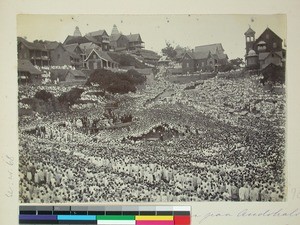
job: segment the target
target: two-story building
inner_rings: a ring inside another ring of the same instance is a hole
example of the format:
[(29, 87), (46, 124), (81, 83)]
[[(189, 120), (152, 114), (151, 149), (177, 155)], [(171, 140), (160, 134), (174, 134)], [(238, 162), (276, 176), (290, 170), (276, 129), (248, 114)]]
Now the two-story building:
[(126, 51), (128, 49), (129, 45), (129, 41), (127, 37), (125, 35), (121, 34), (112, 34), (110, 37), (110, 49), (111, 49), (117, 52), (122, 51)]
[(28, 60), (35, 66), (43, 67), (45, 66), (49, 66), (50, 64), (50, 59), (48, 51), (45, 45), (46, 44), (41, 43), (37, 41), (33, 42), (30, 42), (21, 37), (16, 38), (18, 42), (17, 46), (18, 50), (18, 59), (27, 60)]
[(129, 34), (131, 35), (126, 35), (127, 38), (129, 43), (128, 44), (128, 50), (136, 50), (141, 49), (145, 47), (144, 44), (144, 43), (141, 38), (140, 34)]
[(199, 46), (195, 47), (195, 50), (189, 51), (186, 52), (183, 56), (181, 61), (182, 65), (182, 69), (183, 73), (193, 73), (199, 71), (218, 71), (219, 66), (226, 65), (228, 62), (228, 58), (227, 54), (224, 53), (224, 48), (223, 50), (222, 44), (218, 43), (216, 44), (207, 45)]
[(100, 43), (103, 51), (107, 51), (109, 50), (110, 40), (109, 36), (105, 30), (99, 30), (97, 31), (91, 32), (86, 34), (85, 37), (93, 42), (93, 40), (96, 40), (97, 43)]
[[(77, 53), (74, 49), (75, 48), (76, 49), (77, 44), (72, 45), (68, 47), (64, 46), (60, 43), (56, 42), (46, 42), (46, 47), (49, 53), (50, 57), (50, 65), (53, 66), (69, 66), (73, 67), (77, 69), (82, 68), (83, 62), (80, 55), (80, 52)], [(81, 51), (81, 50), (78, 46), (77, 51)], [(75, 47), (73, 46), (76, 45)]]

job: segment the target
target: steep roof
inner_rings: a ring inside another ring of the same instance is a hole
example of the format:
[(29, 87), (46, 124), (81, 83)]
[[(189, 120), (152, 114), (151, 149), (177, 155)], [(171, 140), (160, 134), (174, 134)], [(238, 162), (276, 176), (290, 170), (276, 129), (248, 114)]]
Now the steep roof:
[(117, 63), (106, 53), (108, 52), (97, 50), (98, 49), (93, 49), (89, 54), (87, 57), (88, 60), (89, 58), (93, 51), (94, 52), (98, 55), (98, 57), (103, 59), (107, 61), (109, 61), (115, 63)]
[(119, 34), (114, 34), (109, 37), (110, 41), (117, 41), (121, 36), (125, 36), (127, 38), (125, 35)]
[(45, 45), (46, 49), (50, 50), (54, 50), (55, 49), (60, 45), (61, 45), (61, 43), (56, 41), (45, 41)]
[(17, 38), (18, 44), (21, 43), (25, 45), (28, 49), (33, 50), (40, 50), (45, 51), (47, 50), (45, 44), (44, 44), (37, 42), (30, 42), (21, 37), (19, 37)]
[(189, 55), (192, 59), (201, 60), (199, 59), (204, 59), (208, 58), (208, 57), (210, 53), (211, 52), (186, 52), (185, 55)]
[(107, 32), (104, 30), (97, 30), (99, 31), (90, 32), (85, 35), (88, 36), (101, 36), (105, 35), (108, 36)]
[(216, 54), (216, 51), (217, 49), (224, 50), (221, 43), (217, 43), (208, 45), (196, 46), (195, 48), (195, 52), (211, 52), (212, 54)]
[(67, 51), (74, 52), (74, 51), (77, 47), (78, 45), (79, 47), (78, 43), (74, 43), (74, 44), (65, 45), (64, 47)]
[(142, 40), (140, 34), (129, 34), (131, 35), (126, 35), (127, 39), (128, 37), (129, 42), (143, 41)]
[(116, 25), (114, 23), (111, 33), (111, 35), (119, 34), (119, 31)]
[(264, 36), (266, 32), (270, 32), (271, 33), (276, 37), (282, 41), (282, 39), (274, 32), (268, 27), (264, 30), (264, 31), (256, 40), (257, 43), (261, 38), (262, 37)]
[(74, 36), (68, 35), (63, 44), (66, 45), (75, 44), (73, 43), (78, 43), (78, 44), (90, 42), (90, 40), (89, 40), (85, 37), (78, 36)]
[(243, 34), (245, 35), (255, 34), (255, 31), (249, 26), (248, 30)]
[(80, 31), (78, 26), (76, 26), (75, 29), (73, 36), (82, 36), (81, 32)]
[(83, 43), (78, 46), (80, 47), (82, 51), (87, 53), (88, 50), (91, 50), (95, 48), (99, 48), (99, 46), (92, 42), (87, 42), (89, 43)]
[(71, 57), (75, 59), (80, 59), (80, 56), (73, 52), (66, 50), (66, 53)]
[(92, 42), (97, 44), (100, 45), (101, 45), (101, 41), (100, 43), (94, 36), (86, 35), (85, 38), (89, 41), (87, 42)]
[(18, 61), (18, 71), (23, 72), (29, 72), (31, 74), (38, 75), (42, 74), (42, 72), (34, 67), (32, 63), (28, 60), (24, 60), (20, 59)]

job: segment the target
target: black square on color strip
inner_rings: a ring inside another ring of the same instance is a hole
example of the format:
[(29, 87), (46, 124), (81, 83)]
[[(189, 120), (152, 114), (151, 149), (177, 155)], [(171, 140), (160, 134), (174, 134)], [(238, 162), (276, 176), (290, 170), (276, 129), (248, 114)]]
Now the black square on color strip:
[(156, 215), (156, 212), (154, 211), (140, 211), (140, 215)]
[(30, 211), (32, 210), (29, 211), (25, 210), (27, 211), (23, 211), (23, 210), (18, 213), (22, 214), (31, 215), (36, 215), (36, 211)]
[(106, 211), (106, 215), (122, 215), (122, 211)]
[(157, 215), (173, 215), (173, 211), (157, 211)]
[(139, 215), (139, 212), (137, 211), (123, 211), (123, 215)]
[(38, 211), (37, 214), (40, 215), (52, 215), (52, 211)]
[(87, 211), (71, 211), (71, 215), (87, 215)]
[(174, 215), (190, 215), (190, 211), (174, 211)]
[(82, 221), (66, 220), (61, 220), (60, 219), (59, 224), (69, 224), (67, 225), (72, 224), (77, 224), (75, 225), (80, 224), (97, 224), (97, 220), (88, 221), (84, 221), (80, 220)]
[(53, 215), (70, 215), (70, 211), (53, 211)]
[(88, 211), (88, 215), (105, 215), (105, 212), (103, 211)]

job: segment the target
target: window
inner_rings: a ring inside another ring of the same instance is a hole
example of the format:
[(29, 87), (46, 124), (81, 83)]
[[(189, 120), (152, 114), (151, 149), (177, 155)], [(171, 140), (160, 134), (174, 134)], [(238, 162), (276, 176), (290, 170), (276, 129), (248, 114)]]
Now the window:
[(60, 54), (57, 55), (57, 60), (61, 59), (60, 58)]
[(95, 53), (93, 56), (93, 59), (97, 59), (97, 57)]
[(96, 69), (97, 69), (97, 62), (94, 62), (93, 64), (93, 68)]
[(202, 67), (206, 66), (205, 65), (204, 61), (203, 63), (202, 61)]
[(277, 43), (275, 41), (273, 44), (273, 48), (277, 48)]
[(266, 39), (269, 39), (269, 34), (266, 34)]
[(186, 67), (189, 67), (189, 62), (187, 62), (186, 65)]

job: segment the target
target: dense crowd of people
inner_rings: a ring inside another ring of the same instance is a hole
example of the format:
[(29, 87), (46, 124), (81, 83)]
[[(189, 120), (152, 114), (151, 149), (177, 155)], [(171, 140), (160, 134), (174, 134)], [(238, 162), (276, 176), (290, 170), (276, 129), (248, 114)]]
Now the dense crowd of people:
[[(150, 202), (207, 201), (285, 201), (284, 146), (284, 97), (264, 92), (261, 87), (257, 87), (251, 78), (229, 80), (217, 78), (212, 78), (192, 90), (184, 91), (184, 85), (171, 84), (162, 79), (135, 94), (115, 96), (120, 103), (115, 112), (115, 116), (130, 114), (134, 116), (131, 126), (117, 129), (100, 129), (93, 133), (103, 123), (110, 123), (96, 110), (91, 110), (84, 116), (79, 113), (44, 115), (34, 115), (30, 118), (20, 118), (20, 151), (20, 201), (33, 203), (54, 202)], [(144, 137), (150, 132), (155, 133), (158, 126), (165, 126), (161, 134), (166, 136), (167, 130), (175, 130), (178, 135), (161, 140), (149, 141), (141, 139), (133, 140), (128, 137)]]

